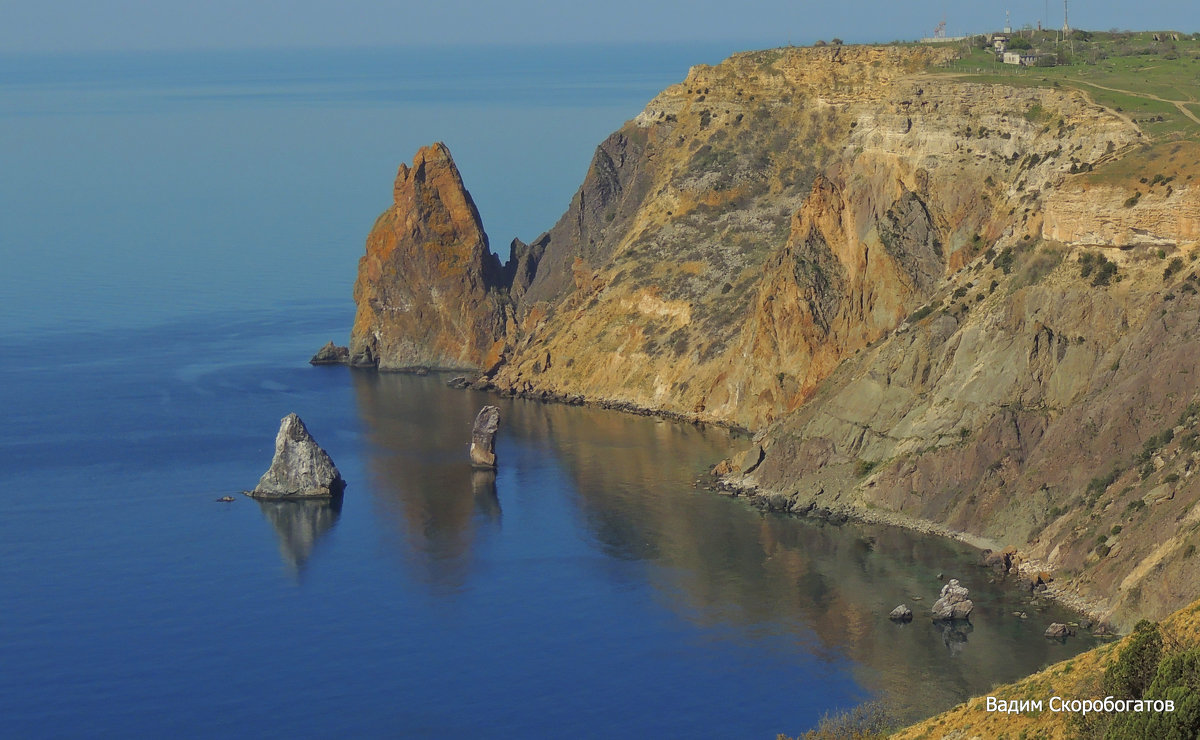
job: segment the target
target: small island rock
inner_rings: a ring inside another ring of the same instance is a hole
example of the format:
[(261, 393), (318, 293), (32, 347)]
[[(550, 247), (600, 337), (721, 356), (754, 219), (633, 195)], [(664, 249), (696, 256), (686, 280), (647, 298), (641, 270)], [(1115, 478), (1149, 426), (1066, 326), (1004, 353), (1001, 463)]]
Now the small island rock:
[(889, 615), (889, 620), (904, 622), (911, 621), (913, 618), (913, 611), (905, 604), (900, 604)]
[(932, 613), (934, 621), (968, 620), (974, 604), (968, 597), (968, 589), (960, 585), (958, 579), (951, 579), (942, 589), (938, 599), (933, 606)]
[(328, 454), (316, 443), (299, 417), (292, 412), (282, 419), (276, 440), (274, 457), (268, 470), (261, 478), (254, 490), (245, 492), (250, 496), (262, 498), (316, 498), (341, 496), (345, 487), (345, 482)]
[(336, 346), (331, 340), (319, 350), (310, 360), (310, 364), (315, 365), (347, 364), (349, 357), (349, 351), (347, 347)]
[(474, 424), (470, 449), (470, 457), (472, 465), (482, 468), (496, 468), (496, 458), (494, 450), (494, 439), (499, 426), (500, 416), (498, 407), (489, 405), (482, 408), (476, 418)]

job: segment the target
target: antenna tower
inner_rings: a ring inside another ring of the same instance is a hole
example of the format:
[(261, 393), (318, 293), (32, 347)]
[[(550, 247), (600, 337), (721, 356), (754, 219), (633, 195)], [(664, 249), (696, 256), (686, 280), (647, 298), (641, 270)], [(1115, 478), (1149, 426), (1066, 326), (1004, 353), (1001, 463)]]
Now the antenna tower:
[(1068, 0), (1063, 0), (1064, 10), (1064, 19), (1063, 30), (1064, 38), (1070, 35), (1070, 29), (1068, 19)]

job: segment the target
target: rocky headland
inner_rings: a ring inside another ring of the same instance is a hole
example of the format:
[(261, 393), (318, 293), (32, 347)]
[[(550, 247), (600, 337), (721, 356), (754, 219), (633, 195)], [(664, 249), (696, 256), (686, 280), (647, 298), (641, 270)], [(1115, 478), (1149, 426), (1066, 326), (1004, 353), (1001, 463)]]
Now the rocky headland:
[(775, 49), (736, 55), (716, 66), (697, 66), (598, 147), (583, 183), (559, 223), (529, 243), (515, 241), (507, 265), (491, 252), (476, 209), (444, 145), (428, 146), (398, 172), (391, 205), (372, 228), (354, 289), (358, 309), (346, 362), (388, 370), (454, 368), (470, 373), (460, 384), (543, 399), (591, 403), (750, 430), (745, 453), (716, 467), (718, 486), (770, 510), (891, 523), (957, 538), (1004, 555), (1003, 568), (1119, 627), (1162, 615), (1200, 596), (1196, 553), (1200, 412), (1194, 359), (1200, 355), (1198, 273), (1200, 147), (1187, 141), (1149, 143), (1135, 122), (1074, 89), (971, 82), (929, 72), (956, 52), (946, 47), (853, 47)]

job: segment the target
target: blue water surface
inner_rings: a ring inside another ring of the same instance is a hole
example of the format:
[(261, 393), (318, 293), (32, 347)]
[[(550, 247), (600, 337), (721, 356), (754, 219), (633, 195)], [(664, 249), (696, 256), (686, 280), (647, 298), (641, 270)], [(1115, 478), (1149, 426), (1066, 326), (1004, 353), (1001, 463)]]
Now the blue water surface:
[[(344, 341), (353, 317), (350, 290), (366, 230), (389, 201), (395, 166), (431, 140), (448, 140), (500, 252), (510, 236), (532, 237), (555, 221), (583, 176), (595, 144), (695, 62), (713, 62), (734, 49), (710, 48), (467, 49), (435, 54), (395, 50), (0, 57), (0, 409), (0, 737), (765, 737), (812, 728), (823, 714), (882, 697), (903, 717), (922, 716), (1086, 647), (1041, 640), (1045, 622), (1066, 616), (989, 579), (966, 547), (884, 528), (827, 526), (772, 516), (694, 486), (700, 472), (744, 442), (722, 432), (593, 409), (540, 404), (448, 389), (440, 378), (309, 367), (306, 359), (329, 338)], [(280, 417), (297, 411), (350, 482), (342, 504), (258, 502), (238, 495), (266, 470)], [(932, 601), (941, 571), (960, 574), (978, 604), (974, 627), (946, 630), (922, 619), (894, 626), (885, 613), (916, 594)], [(501, 405), (500, 470), (493, 477), (471, 471), (465, 453), (471, 420), (484, 402)]]

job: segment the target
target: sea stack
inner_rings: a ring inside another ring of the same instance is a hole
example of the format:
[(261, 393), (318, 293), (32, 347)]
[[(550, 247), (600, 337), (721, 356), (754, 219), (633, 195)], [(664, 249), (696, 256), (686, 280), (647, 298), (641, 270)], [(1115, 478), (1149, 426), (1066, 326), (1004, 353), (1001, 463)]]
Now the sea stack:
[(951, 579), (941, 590), (939, 599), (933, 604), (932, 614), (934, 621), (968, 620), (973, 608), (973, 603), (968, 597), (968, 589), (960, 585), (958, 579)]
[(245, 493), (256, 498), (295, 499), (328, 498), (341, 496), (345, 487), (345, 482), (330, 457), (315, 441), (300, 418), (293, 412), (283, 418), (276, 438), (274, 458), (254, 490)]
[(494, 451), (494, 439), (499, 426), (500, 416), (498, 407), (490, 405), (482, 408), (475, 419), (470, 450), (471, 464), (476, 467), (492, 469), (496, 468), (496, 457)]
[(377, 220), (368, 237), (353, 291), (357, 309), (348, 349), (349, 365), (387, 370), (413, 370), (420, 367), (478, 371), (496, 364), (503, 348), (505, 328), (512, 310), (506, 297), (505, 268), (491, 251), (477, 209), (446, 146), (440, 143), (419, 149), (411, 165), (401, 164), (393, 188), (393, 204)]

